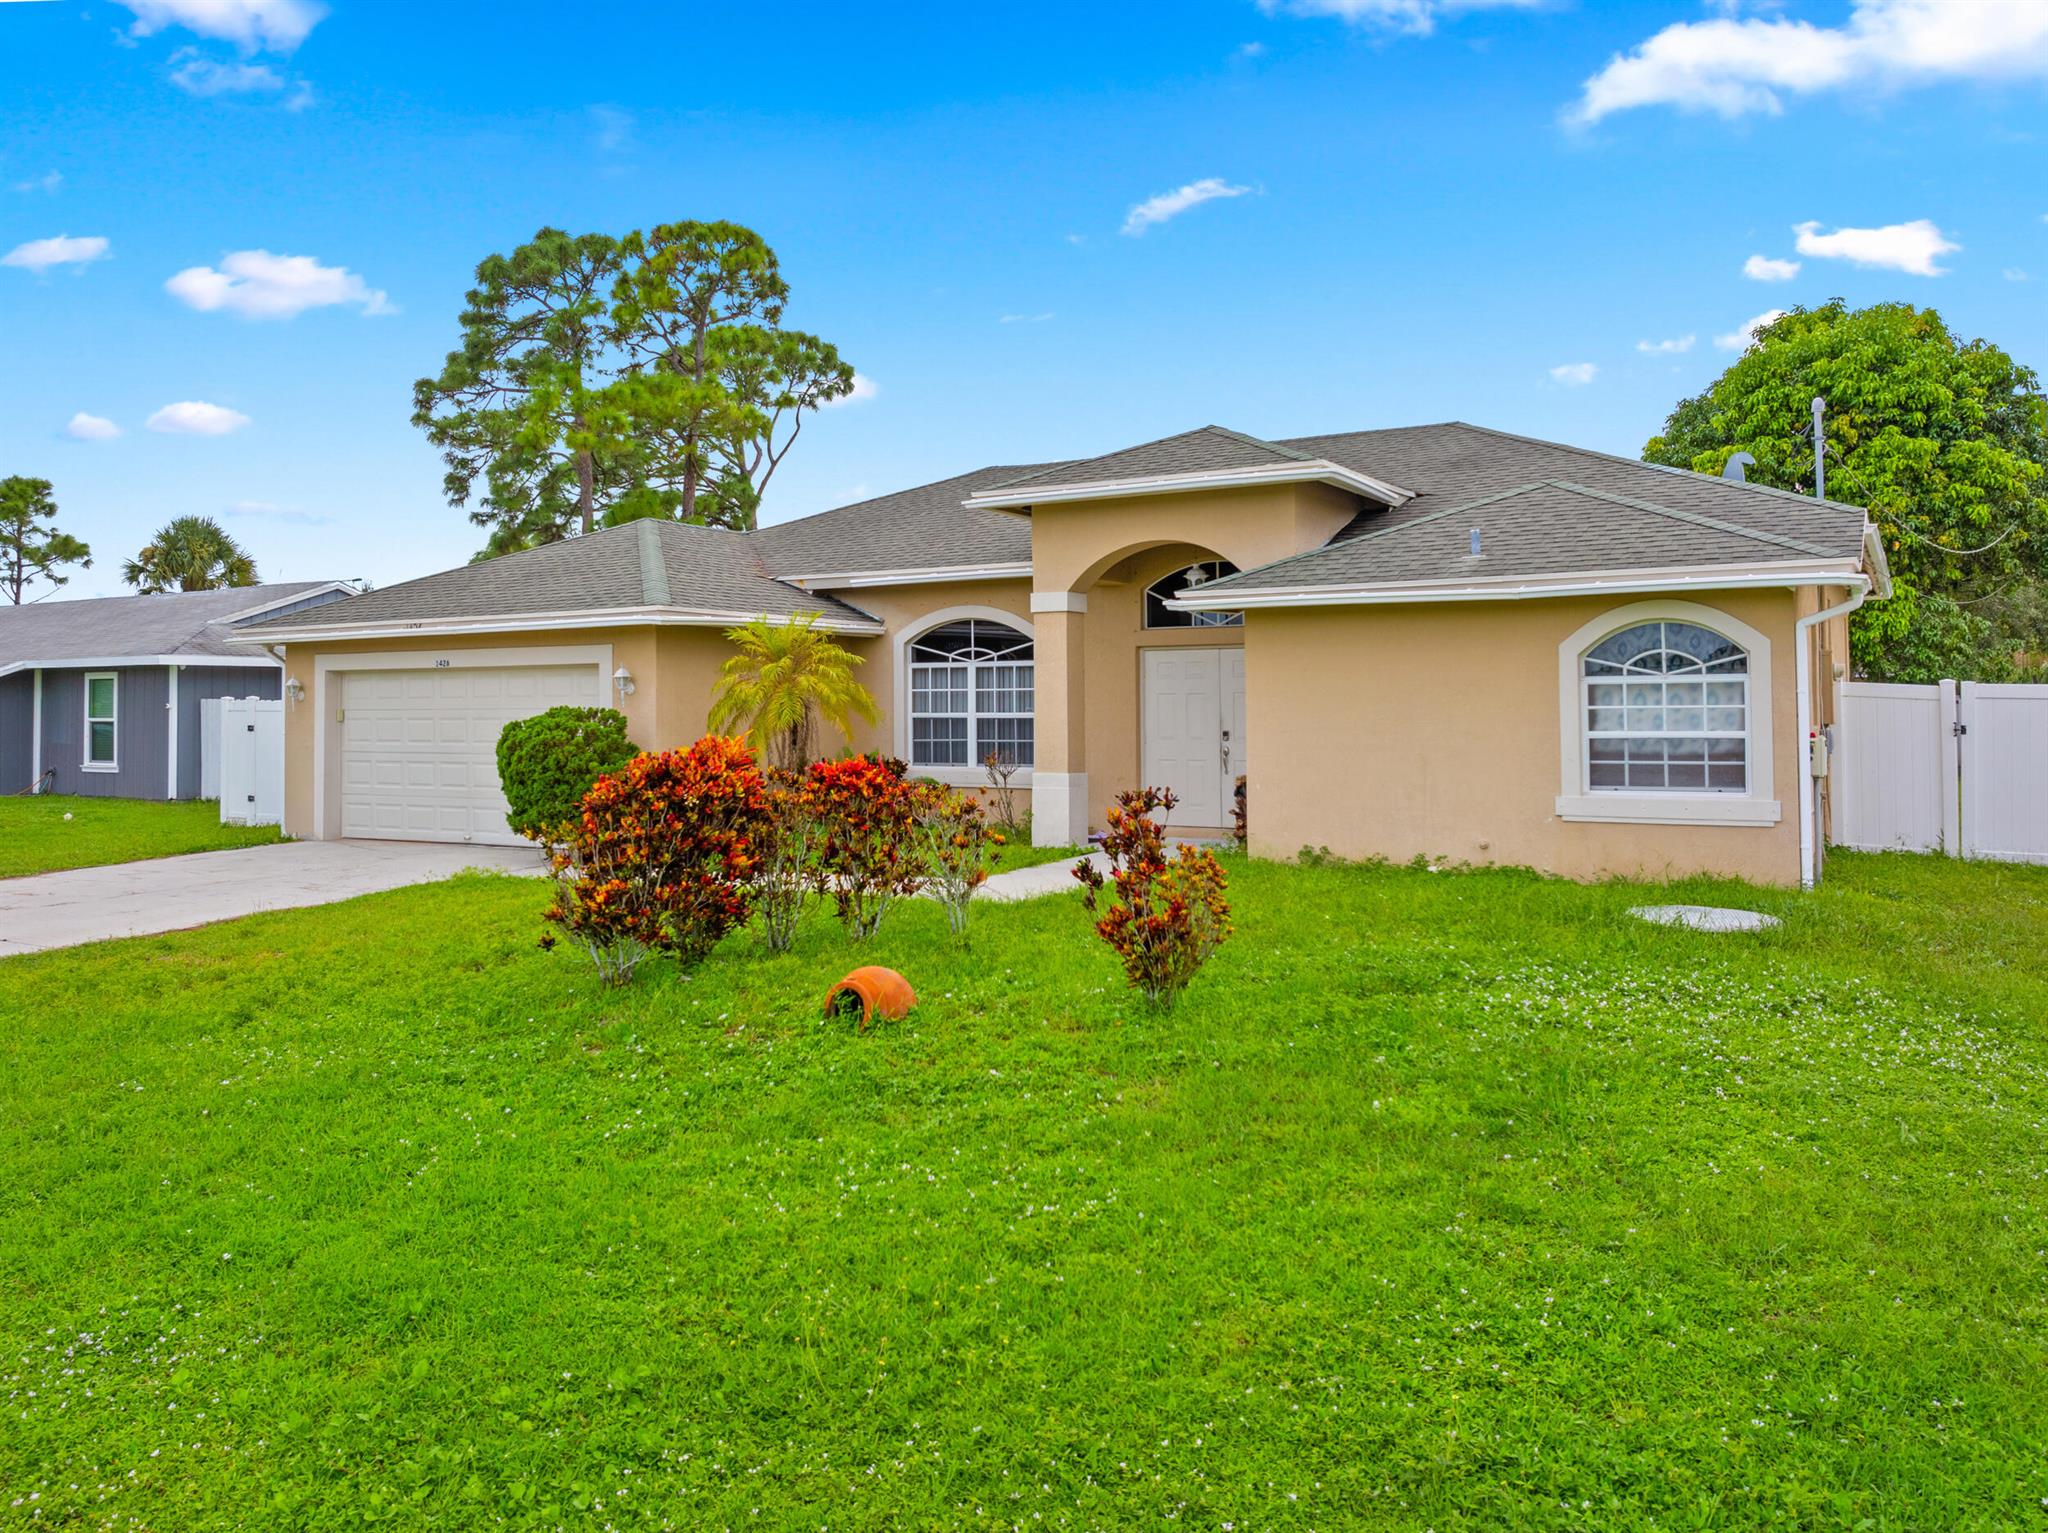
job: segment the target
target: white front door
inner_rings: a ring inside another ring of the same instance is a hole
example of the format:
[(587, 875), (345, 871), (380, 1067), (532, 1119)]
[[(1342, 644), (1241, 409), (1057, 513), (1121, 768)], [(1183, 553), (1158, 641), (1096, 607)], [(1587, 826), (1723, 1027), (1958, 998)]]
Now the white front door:
[(1242, 648), (1189, 648), (1143, 650), (1142, 785), (1172, 789), (1178, 801), (1167, 822), (1179, 826), (1221, 828), (1231, 824), (1234, 779), (1246, 769), (1244, 653)]
[(521, 840), (506, 827), (508, 807), (499, 785), (495, 745), (505, 724), (559, 704), (590, 705), (600, 685), (595, 666), (458, 667), (344, 672), (340, 751), (342, 836), (515, 845)]

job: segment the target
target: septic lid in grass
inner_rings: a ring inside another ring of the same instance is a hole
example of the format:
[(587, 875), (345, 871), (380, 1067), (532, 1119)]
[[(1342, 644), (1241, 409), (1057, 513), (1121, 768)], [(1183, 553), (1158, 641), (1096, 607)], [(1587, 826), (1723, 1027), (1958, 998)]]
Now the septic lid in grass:
[(1630, 914), (1645, 921), (1668, 925), (1681, 925), (1697, 930), (1711, 932), (1757, 931), (1780, 925), (1778, 918), (1752, 911), (1697, 905), (1656, 905), (1630, 908)]

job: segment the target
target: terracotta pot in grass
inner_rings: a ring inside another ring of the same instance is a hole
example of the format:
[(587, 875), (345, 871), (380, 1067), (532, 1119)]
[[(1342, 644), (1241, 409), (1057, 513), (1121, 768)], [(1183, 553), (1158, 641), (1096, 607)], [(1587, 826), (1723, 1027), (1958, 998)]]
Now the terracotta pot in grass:
[(876, 1017), (889, 1021), (902, 1020), (916, 1004), (915, 992), (905, 978), (893, 969), (877, 966), (864, 966), (854, 970), (833, 986), (825, 998), (823, 1013), (827, 1019), (858, 1011), (858, 1029), (864, 1031), (869, 1021)]

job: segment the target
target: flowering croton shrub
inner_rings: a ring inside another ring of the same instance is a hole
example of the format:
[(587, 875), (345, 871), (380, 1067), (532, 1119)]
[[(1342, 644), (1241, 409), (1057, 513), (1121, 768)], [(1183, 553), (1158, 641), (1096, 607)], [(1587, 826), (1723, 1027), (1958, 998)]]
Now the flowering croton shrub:
[(924, 891), (944, 905), (952, 933), (965, 942), (969, 910), (975, 890), (988, 880), (992, 858), (1006, 839), (987, 825), (981, 804), (973, 797), (936, 782), (925, 781), (909, 784), (911, 832), (924, 877)]
[(624, 984), (648, 954), (667, 951), (687, 965), (703, 958), (727, 932), (747, 919), (767, 803), (764, 781), (747, 746), (737, 738), (707, 736), (685, 750), (639, 754), (619, 772), (600, 777), (583, 799), (580, 820), (553, 858), (556, 893), (544, 917), (589, 952), (606, 983)]
[[(1122, 792), (1109, 810), (1102, 848), (1111, 865), (1107, 879), (1090, 859), (1076, 866), (1075, 876), (1084, 885), (1087, 908), (1100, 916), (1095, 929), (1118, 954), (1131, 984), (1153, 1005), (1170, 1008), (1201, 966), (1230, 933), (1225, 874), (1212, 852), (1182, 843), (1169, 861), (1162, 830), (1151, 811), (1170, 811), (1177, 801), (1171, 790), (1147, 788)], [(1113, 891), (1105, 905), (1105, 889)]]
[(833, 897), (840, 920), (854, 941), (872, 936), (897, 898), (916, 891), (925, 872), (912, 841), (912, 792), (899, 759), (859, 756), (813, 763), (806, 774), (805, 790), (819, 827), (816, 873), (820, 887)]

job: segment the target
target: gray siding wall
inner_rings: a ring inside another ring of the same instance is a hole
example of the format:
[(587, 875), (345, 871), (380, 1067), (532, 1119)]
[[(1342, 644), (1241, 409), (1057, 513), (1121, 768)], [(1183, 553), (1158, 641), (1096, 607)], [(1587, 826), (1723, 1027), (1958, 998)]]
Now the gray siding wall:
[(184, 668), (180, 673), (179, 704), (179, 762), (178, 785), (180, 798), (196, 798), (200, 792), (202, 748), (200, 701), (220, 697), (255, 697), (274, 701), (281, 696), (282, 671), (274, 667), (211, 667), (196, 665)]
[(43, 670), (43, 764), (55, 770), (51, 791), (78, 795), (162, 799), (167, 789), (168, 736), (167, 731), (168, 678), (165, 666), (117, 668), (117, 771), (84, 771), (84, 670)]
[(30, 673), (23, 672), (0, 678), (0, 794), (16, 794), (30, 787), (33, 778), (32, 737), (33, 679)]

